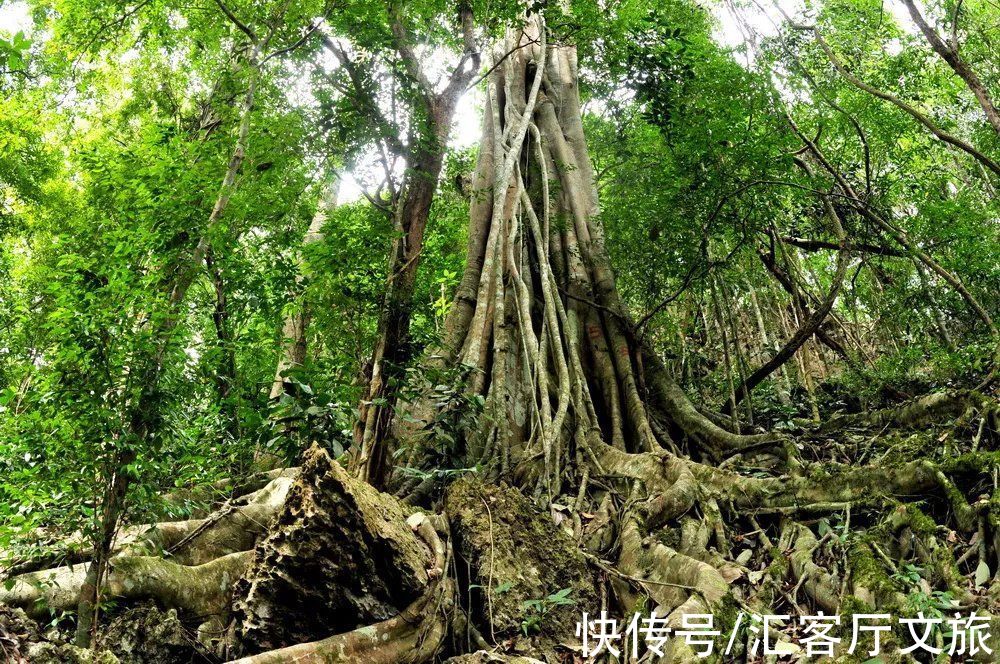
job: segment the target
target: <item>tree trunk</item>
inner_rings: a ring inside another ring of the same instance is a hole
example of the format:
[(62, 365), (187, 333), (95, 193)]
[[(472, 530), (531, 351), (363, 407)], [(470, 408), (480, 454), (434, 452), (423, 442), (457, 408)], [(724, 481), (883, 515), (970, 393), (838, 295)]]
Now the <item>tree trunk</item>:
[(355, 429), (355, 450), (351, 463), (352, 470), (361, 478), (378, 487), (383, 487), (389, 469), (390, 439), (396, 403), (396, 385), (412, 355), (409, 339), (410, 323), (416, 279), (427, 224), (446, 150), (448, 138), (457, 103), (476, 74), (480, 60), (474, 32), (472, 5), (463, 1), (457, 6), (464, 52), (443, 90), (438, 93), (419, 63), (401, 14), (402, 3), (390, 3), (390, 24), (396, 48), (406, 72), (417, 89), (417, 106), (412, 118), (410, 146), (407, 150), (407, 173), (402, 200), (393, 211), (396, 233), (390, 253), (387, 274), (387, 291), (381, 307), (377, 340), (373, 352), (367, 390), (359, 405), (359, 422)]
[[(956, 36), (948, 45), (927, 22), (914, 0), (902, 0), (908, 10), (910, 15), (921, 31), (932, 48), (966, 84), (970, 91), (974, 94), (988, 121), (994, 130), (1000, 135), (1000, 114), (987, 88), (968, 64), (960, 55)], [(960, 10), (956, 8), (953, 20), (957, 22)], [(957, 33), (957, 24), (953, 30)]]
[(404, 199), (396, 214), (395, 225), (398, 236), (393, 240), (387, 272), (386, 294), (380, 310), (377, 341), (372, 355), (371, 372), (366, 394), (359, 408), (360, 416), (355, 438), (358, 450), (353, 467), (360, 478), (379, 488), (383, 485), (387, 468), (387, 444), (395, 406), (395, 383), (411, 358), (409, 334), (417, 272), (430, 210), (443, 162), (445, 143), (452, 115), (440, 113), (434, 122), (437, 146), (412, 165), (413, 174), (407, 186)]
[(235, 349), (229, 322), (229, 306), (222, 271), (215, 259), (214, 253), (211, 249), (206, 253), (205, 262), (212, 282), (215, 299), (212, 315), (220, 358), (217, 369), (214, 376), (220, 405), (220, 410), (225, 420), (226, 431), (231, 440), (238, 440), (241, 436), (238, 405), (234, 391), (237, 381), (237, 367)]
[[(719, 452), (774, 440), (773, 436), (742, 436), (726, 431), (696, 409), (667, 374), (660, 360), (634, 337), (632, 323), (619, 298), (604, 241), (592, 168), (583, 131), (578, 90), (576, 54), (573, 46), (547, 46), (537, 18), (521, 36), (512, 36), (496, 51), (497, 64), (490, 77), (483, 136), (473, 187), (478, 192), (471, 209), (467, 265), (446, 323), (441, 361), (470, 369), (469, 389), (485, 402), (484, 426), (467, 434), (458, 464), (487, 468), (506, 477), (510, 471), (537, 494), (553, 501), (567, 485), (578, 487), (589, 463), (607, 446), (627, 452), (648, 452), (675, 448), (668, 431), (676, 431), (697, 441), (696, 445)], [(431, 418), (433, 404), (413, 405), (417, 418)]]
[[(302, 299), (306, 277), (304, 273), (303, 257), (300, 253), (296, 258), (298, 268), (295, 279), (294, 289), (291, 294), (290, 311), (286, 316), (282, 328), (282, 346), (270, 392), (270, 399), (276, 399), (289, 390), (291, 385), (285, 380), (288, 371), (302, 365), (305, 361), (307, 345), (307, 332), (310, 320), (310, 313), (307, 305)], [(336, 208), (340, 182), (339, 176), (333, 175), (324, 185), (318, 206), (302, 242), (303, 249), (323, 239), (322, 229), (329, 216)]]

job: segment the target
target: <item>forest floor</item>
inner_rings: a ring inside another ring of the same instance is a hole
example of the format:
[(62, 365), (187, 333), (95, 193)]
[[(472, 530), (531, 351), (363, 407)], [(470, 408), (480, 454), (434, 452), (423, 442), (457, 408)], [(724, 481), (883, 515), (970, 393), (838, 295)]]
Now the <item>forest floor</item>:
[[(814, 615), (817, 609), (840, 615), (874, 611), (904, 615), (920, 611), (939, 618), (956, 609), (997, 616), (1000, 599), (997, 535), (999, 449), (996, 400), (969, 391), (948, 391), (878, 410), (829, 417), (822, 426), (800, 419), (785, 424), (799, 459), (794, 463), (770, 453), (738, 455), (713, 466), (737, 490), (762, 490), (746, 482), (777, 482), (801, 498), (747, 509), (731, 491), (700, 496), (696, 504), (662, 528), (643, 535), (642, 548), (671, 552), (659, 563), (666, 576), (638, 578), (623, 571), (622, 524), (611, 527), (625, 511), (610, 477), (605, 501), (593, 512), (554, 502), (545, 511), (520, 490), (468, 474), (440, 484), (424, 508), (407, 505), (350, 477), (322, 449), (310, 449), (299, 468), (263, 475), (199, 518), (123, 529), (105, 590), (99, 650), (87, 651), (68, 645), (65, 616), (75, 607), (87, 552), (81, 548), (67, 567), (55, 559), (24, 562), (0, 593), (0, 650), (9, 662), (70, 662), (167, 664), (226, 661), (242, 653), (247, 663), (298, 661), (414, 662), (453, 659), (457, 663), (500, 661), (583, 661), (583, 648), (577, 626), (583, 612), (622, 617), (681, 607), (712, 611), (721, 634), (728, 635), (741, 614)], [(744, 628), (728, 661), (764, 661), (749, 654), (753, 636)], [(790, 643), (802, 635), (793, 620), (774, 637)], [(882, 643), (888, 651), (902, 637), (890, 633)], [(668, 661), (691, 658), (676, 650)]]

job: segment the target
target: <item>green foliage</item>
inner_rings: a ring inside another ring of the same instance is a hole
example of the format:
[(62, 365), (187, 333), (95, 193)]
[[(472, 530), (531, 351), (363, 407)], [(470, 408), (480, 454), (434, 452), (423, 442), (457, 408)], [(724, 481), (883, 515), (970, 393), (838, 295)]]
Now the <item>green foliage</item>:
[(521, 606), (524, 616), (521, 625), (522, 632), (526, 637), (539, 633), (543, 626), (547, 614), (556, 607), (574, 605), (576, 601), (568, 596), (572, 593), (572, 588), (564, 588), (543, 598), (525, 600)]
[(905, 588), (919, 584), (923, 570), (919, 567), (910, 563), (900, 565), (897, 571), (892, 574), (891, 578), (899, 583)]
[(821, 518), (818, 523), (818, 534), (823, 537), (830, 533), (833, 533), (834, 540), (840, 544), (845, 545), (850, 537), (851, 533), (842, 513), (836, 513), (828, 518)]
[(424, 454), (430, 459), (431, 473), (437, 476), (446, 477), (459, 473), (475, 471), (475, 468), (454, 468), (463, 461), (467, 438), (479, 430), (479, 423), (484, 411), (485, 402), (483, 396), (470, 390), (468, 385), (478, 370), (474, 367), (459, 365), (442, 367), (428, 363), (406, 369), (406, 381), (399, 387), (403, 403), (424, 399), (433, 406), (434, 412), (426, 422), (415, 417), (404, 408), (400, 408), (397, 415), (404, 424), (418, 427), (408, 439), (408, 443), (395, 451), (398, 457), (410, 451), (408, 446), (419, 446)]
[(10, 73), (24, 70), (26, 63), (26, 53), (31, 45), (31, 41), (25, 37), (23, 31), (19, 31), (10, 40), (0, 38), (0, 70), (6, 70), (1, 73)]
[(280, 458), (294, 460), (298, 454), (312, 444), (317, 443), (329, 451), (333, 457), (341, 457), (350, 444), (356, 412), (353, 404), (334, 401), (332, 396), (315, 392), (311, 386), (297, 377), (307, 372), (294, 369), (284, 375), (285, 382), (290, 388), (273, 404), (266, 422), (272, 437), (262, 443), (261, 448)]
[[(394, 41), (388, 4), (369, 0), (291, 2), (273, 38), (278, 54), (255, 73), (247, 60), (249, 36), (214, 6), (159, 0), (124, 5), (93, 0), (32, 0), (33, 31), (0, 35), (0, 550), (22, 559), (37, 556), (63, 533), (98, 530), (100, 488), (120, 469), (132, 479), (126, 521), (194, 508), (164, 505), (161, 494), (247, 473), (261, 448), (289, 460), (314, 441), (341, 455), (349, 445), (388, 280), (386, 255), (398, 232), (392, 210), (414, 157), (437, 140), (420, 90)], [(585, 127), (600, 195), (601, 220), (622, 298), (648, 341), (687, 390), (709, 406), (724, 404), (732, 384), (771, 356), (807, 315), (763, 264), (772, 260), (812, 308), (831, 286), (834, 262), (830, 249), (801, 250), (787, 238), (833, 242), (819, 194), (829, 192), (852, 243), (887, 249), (856, 252), (826, 330), (840, 341), (850, 361), (812, 341), (752, 395), (755, 425), (795, 433), (812, 415), (877, 407), (936, 388), (974, 386), (989, 373), (996, 342), (960, 295), (853, 207), (823, 168), (798, 166), (801, 143), (783, 117), (786, 110), (865, 200), (967, 287), (997, 321), (1000, 276), (997, 180), (900, 111), (847, 83), (809, 34), (782, 25), (754, 49), (719, 45), (717, 14), (690, 0), (531, 3), (545, 14), (552, 42), (578, 46)], [(449, 150), (435, 195), (413, 298), (409, 341), (415, 362), (390, 387), (402, 402), (429, 396), (434, 414), (402, 423), (417, 430), (407, 444), (427, 447), (430, 464), (414, 474), (440, 480), (475, 470), (465, 455), (490, 414), (480, 396), (469, 394), (470, 367), (440, 368), (433, 355), (464, 268), (468, 219), (475, 150)], [(822, 0), (809, 9), (833, 50), (860, 78), (913, 103), (940, 125), (996, 157), (1000, 142), (969, 92), (914, 31), (903, 30), (875, 0)], [(420, 57), (432, 53), (434, 73), (456, 63), (463, 50), (454, 2), (399, 2), (401, 24)], [(961, 13), (962, 52), (991, 91), (1000, 81), (994, 52), (995, 8), (985, 0), (966, 0)], [(284, 376), (292, 388), (274, 404), (269, 397), (287, 316), (308, 313), (307, 360)], [(359, 180), (373, 199), (344, 200), (328, 217), (319, 241), (302, 246), (324, 182), (332, 172)], [(236, 142), (242, 104), (252, 74), (258, 79), (245, 156), (225, 212), (211, 228), (207, 225)], [(523, 20), (523, 2), (472, 1), (478, 41), (485, 47)], [(281, 1), (226, 3), (251, 31), (262, 31)], [(322, 31), (352, 55), (355, 70), (337, 66), (316, 33), (297, 43), (323, 17)], [(194, 265), (192, 286), (179, 306), (170, 297), (205, 239), (212, 263)], [(526, 607), (527, 633), (567, 597), (550, 596)], [(933, 21), (950, 21), (953, 4), (927, 2)], [(138, 402), (147, 404), (139, 436), (132, 420)], [(845, 544), (840, 521), (819, 522)]]
[(928, 593), (923, 590), (916, 589), (911, 591), (906, 598), (907, 608), (913, 616), (921, 615), (926, 618), (942, 620), (942, 623), (932, 624), (930, 632), (930, 642), (940, 639), (944, 643), (950, 643), (953, 636), (951, 626), (946, 622), (954, 613), (958, 604), (952, 592), (937, 590)]

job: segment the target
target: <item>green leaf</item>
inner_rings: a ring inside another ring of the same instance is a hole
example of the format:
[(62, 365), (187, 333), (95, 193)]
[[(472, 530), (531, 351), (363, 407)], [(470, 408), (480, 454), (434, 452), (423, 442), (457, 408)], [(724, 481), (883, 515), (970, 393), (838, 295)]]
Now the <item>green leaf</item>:
[(984, 586), (990, 578), (990, 570), (988, 564), (981, 559), (975, 571), (975, 587), (978, 589)]

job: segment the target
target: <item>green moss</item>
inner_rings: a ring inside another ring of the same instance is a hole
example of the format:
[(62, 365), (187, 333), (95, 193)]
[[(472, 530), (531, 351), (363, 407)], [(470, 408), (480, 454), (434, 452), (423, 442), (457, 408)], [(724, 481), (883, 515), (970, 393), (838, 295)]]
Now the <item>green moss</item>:
[(841, 602), (840, 609), (840, 615), (850, 621), (852, 616), (856, 614), (870, 613), (874, 613), (875, 609), (868, 603), (853, 595), (845, 595)]
[[(841, 627), (846, 634), (848, 644), (854, 615), (876, 613), (875, 608), (866, 602), (853, 595), (847, 595), (842, 600), (840, 605)], [(843, 655), (837, 658), (837, 663), (850, 664), (860, 664), (870, 658), (866, 655), (874, 644), (874, 636), (869, 633), (861, 633), (858, 639), (858, 646), (853, 654), (846, 654), (846, 646)]]
[(446, 511), (449, 516), (457, 554), (470, 565), (470, 582), (481, 587), (473, 608), (474, 618), (481, 624), (492, 624), (496, 634), (515, 635), (519, 633), (525, 613), (523, 602), (542, 599), (565, 588), (572, 588), (569, 598), (575, 604), (568, 606), (556, 606), (547, 612), (540, 628), (544, 638), (571, 638), (580, 612), (599, 605), (592, 571), (574, 540), (554, 523), (550, 515), (536, 506), (521, 492), (509, 486), (485, 484), (475, 477), (467, 476), (453, 483), (446, 494)]
[(676, 550), (680, 547), (681, 539), (681, 533), (680, 528), (660, 528), (655, 534), (656, 539), (665, 545)]
[(1000, 527), (1000, 490), (996, 490), (991, 495), (989, 499), (988, 516), (990, 525), (996, 528)]
[(639, 595), (636, 599), (630, 610), (625, 613), (626, 616), (631, 616), (635, 614), (639, 614), (645, 617), (649, 617), (650, 614), (649, 599), (646, 595)]
[(868, 589), (877, 597), (892, 592), (894, 588), (880, 561), (876, 559), (869, 544), (866, 540), (862, 539), (853, 543), (848, 550), (847, 561), (854, 582)]
[(773, 561), (768, 566), (766, 571), (767, 575), (776, 580), (784, 579), (788, 575), (789, 569), (789, 560), (777, 548), (773, 548), (768, 551)]
[(935, 521), (916, 506), (912, 504), (906, 504), (903, 507), (907, 515), (909, 525), (915, 534), (922, 535), (933, 535), (936, 533), (937, 525)]
[(731, 633), (736, 624), (736, 620), (742, 609), (731, 593), (727, 593), (713, 608), (713, 614), (715, 617), (715, 628), (725, 634)]
[(946, 458), (940, 464), (941, 469), (947, 473), (979, 474), (991, 472), (994, 467), (1000, 465), (1000, 451), (977, 451)]

